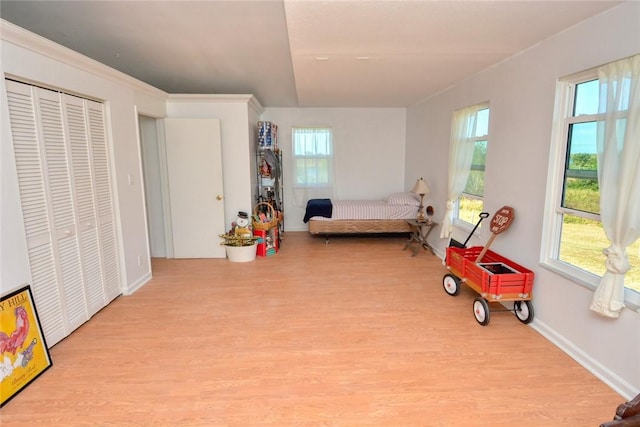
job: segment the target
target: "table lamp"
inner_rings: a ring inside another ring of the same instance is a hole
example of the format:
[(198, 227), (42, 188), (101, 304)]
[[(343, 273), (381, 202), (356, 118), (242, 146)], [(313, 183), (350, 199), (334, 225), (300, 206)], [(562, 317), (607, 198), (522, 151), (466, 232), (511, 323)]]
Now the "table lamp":
[(417, 181), (411, 191), (416, 194), (420, 195), (420, 203), (417, 217), (417, 221), (422, 222), (426, 222), (425, 218), (423, 200), (424, 202), (424, 196), (430, 192), (426, 182), (421, 176)]

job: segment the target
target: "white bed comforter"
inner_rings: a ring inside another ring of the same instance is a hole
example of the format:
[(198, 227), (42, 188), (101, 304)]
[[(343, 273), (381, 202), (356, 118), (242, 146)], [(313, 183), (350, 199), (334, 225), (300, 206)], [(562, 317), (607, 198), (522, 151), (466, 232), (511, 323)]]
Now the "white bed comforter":
[(313, 217), (312, 220), (366, 220), (401, 219), (415, 219), (419, 207), (399, 204), (390, 204), (383, 200), (340, 200), (338, 201), (332, 201), (333, 207), (331, 218), (319, 217)]

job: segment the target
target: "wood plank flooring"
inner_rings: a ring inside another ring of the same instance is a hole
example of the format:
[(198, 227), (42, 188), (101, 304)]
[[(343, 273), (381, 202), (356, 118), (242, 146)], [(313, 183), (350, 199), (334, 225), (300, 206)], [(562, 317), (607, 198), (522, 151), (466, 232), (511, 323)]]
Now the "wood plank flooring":
[(410, 250), (403, 251), (405, 237), (332, 237), (328, 246), (323, 238), (289, 231), (278, 254), (248, 263), (232, 263), (223, 259), (153, 260), (153, 280), (133, 295), (117, 299), (69, 337), (50, 349), (54, 366), (0, 410), (1, 427), (23, 426), (596, 426), (613, 418), (616, 406), (625, 400), (528, 326), (519, 322), (511, 313), (492, 313), (490, 325), (482, 328), (472, 316), (473, 291), (465, 287), (456, 298), (444, 293), (441, 277), (447, 272), (440, 259), (423, 250), (413, 258)]

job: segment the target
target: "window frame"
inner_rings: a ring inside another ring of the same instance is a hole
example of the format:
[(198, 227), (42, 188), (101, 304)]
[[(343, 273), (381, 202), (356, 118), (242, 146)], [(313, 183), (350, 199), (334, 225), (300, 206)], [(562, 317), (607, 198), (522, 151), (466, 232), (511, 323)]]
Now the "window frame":
[[(333, 130), (331, 127), (323, 126), (294, 126), (292, 129), (292, 149), (293, 171), (294, 176), (293, 183), (293, 187), (300, 189), (329, 189), (333, 188), (335, 184), (332, 177), (333, 171), (332, 172), (335, 151), (333, 141)], [(296, 154), (296, 130), (309, 130), (328, 131), (330, 136), (330, 155), (300, 155)], [(327, 182), (323, 183), (311, 184), (307, 183), (301, 184), (297, 184), (297, 159), (328, 159)]]
[[(460, 218), (460, 198), (464, 197), (471, 200), (479, 200), (482, 202), (484, 210), (484, 187), (482, 196), (474, 195), (476, 194), (467, 193), (463, 190), (460, 195), (456, 200), (454, 210), (453, 225), (466, 231), (470, 231), (476, 224)], [(486, 162), (489, 144), (489, 124), (491, 120), (491, 110), (489, 102), (482, 102), (484, 103), (476, 104), (479, 107), (476, 113), (485, 110), (489, 110), (489, 117), (487, 125), (487, 133), (479, 136), (477, 135), (469, 139), (473, 141), (474, 145), (479, 141), (486, 141), (487, 149), (486, 147), (484, 167), (480, 168), (474, 168), (473, 162), (470, 166), (470, 173), (474, 170), (482, 170), (486, 175)]]
[[(565, 214), (573, 215), (601, 222), (599, 214), (563, 207), (562, 203), (569, 139), (569, 129), (571, 124), (603, 120), (607, 113), (585, 114), (574, 116), (572, 110), (574, 103), (577, 84), (599, 79), (596, 67), (566, 77), (557, 81), (553, 116), (544, 217), (543, 222), (540, 256), (540, 265), (545, 268), (577, 284), (590, 290), (595, 291), (601, 281), (601, 276), (559, 259), (563, 218)], [(640, 306), (640, 295), (625, 286), (624, 294), (625, 306), (636, 311)]]

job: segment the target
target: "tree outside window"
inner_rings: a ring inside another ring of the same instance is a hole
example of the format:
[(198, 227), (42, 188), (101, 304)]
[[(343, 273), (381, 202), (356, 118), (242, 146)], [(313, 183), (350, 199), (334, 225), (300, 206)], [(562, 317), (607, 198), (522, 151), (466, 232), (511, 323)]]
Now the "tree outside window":
[(483, 201), (485, 177), (485, 169), (488, 139), (488, 129), (490, 109), (488, 107), (478, 111), (475, 115), (475, 130), (470, 138), (474, 141), (474, 150), (470, 173), (463, 191), (458, 200), (458, 206), (457, 219), (469, 223), (473, 223), (477, 221), (479, 213), (483, 211)]

